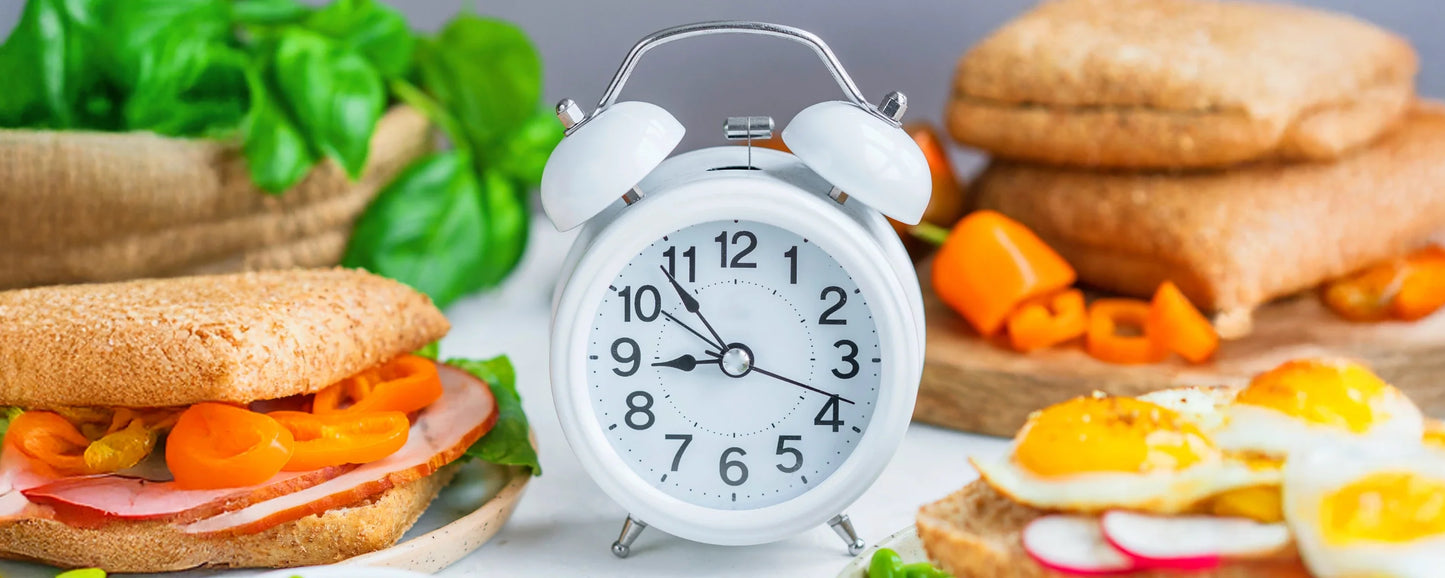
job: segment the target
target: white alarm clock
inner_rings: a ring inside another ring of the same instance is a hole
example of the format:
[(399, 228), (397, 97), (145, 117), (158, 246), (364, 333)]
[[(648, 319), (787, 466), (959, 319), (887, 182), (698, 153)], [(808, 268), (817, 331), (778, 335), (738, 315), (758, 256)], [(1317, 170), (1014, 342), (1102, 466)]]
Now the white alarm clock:
[[(877, 479), (901, 442), (910, 420), (923, 364), (924, 325), (919, 287), (911, 261), (884, 216), (916, 224), (928, 202), (931, 184), (925, 157), (898, 123), (907, 105), (903, 94), (891, 93), (876, 108), (865, 100), (828, 47), (814, 35), (796, 28), (756, 22), (709, 22), (666, 29), (643, 39), (630, 52), (594, 112), (585, 115), (571, 99), (557, 105), (567, 133), (545, 167), (540, 191), (545, 211), (560, 231), (585, 225), (567, 259), (554, 301), (550, 372), (558, 416), (568, 441), (589, 475), (630, 514), (612, 551), (622, 558), (647, 525), (696, 542), (736, 545), (771, 542), (827, 522), (856, 554), (864, 547), (843, 511)], [(729, 118), (723, 136), (749, 144), (713, 147), (668, 158), (685, 133), (674, 116), (649, 102), (615, 102), (638, 59), (651, 48), (674, 40), (716, 33), (760, 34), (791, 39), (810, 46), (828, 67), (849, 100), (821, 102), (800, 112), (781, 133), (792, 154), (752, 147), (751, 140), (771, 137), (772, 120), (766, 117)]]

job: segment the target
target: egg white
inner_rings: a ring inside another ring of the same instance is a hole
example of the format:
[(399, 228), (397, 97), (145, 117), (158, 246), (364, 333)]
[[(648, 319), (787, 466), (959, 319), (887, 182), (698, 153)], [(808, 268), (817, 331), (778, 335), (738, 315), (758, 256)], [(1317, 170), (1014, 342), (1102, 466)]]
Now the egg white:
[(1161, 390), (1138, 396), (1137, 400), (1149, 402), (1174, 411), (1197, 427), (1206, 437), (1223, 426), (1226, 420), (1225, 412), (1238, 393), (1238, 389), (1227, 387), (1211, 387), (1193, 386)]
[(1253, 468), (1237, 460), (1219, 459), (1202, 461), (1179, 470), (1164, 470), (1146, 473), (1110, 472), (1092, 472), (1046, 477), (1033, 473), (1006, 458), (993, 461), (971, 460), (985, 482), (997, 491), (1020, 503), (1043, 509), (1083, 513), (1099, 512), (1110, 509), (1125, 509), (1165, 514), (1185, 512), (1200, 501), (1223, 492), (1244, 487), (1280, 483), (1279, 470)]
[(1372, 473), (1391, 471), (1406, 471), (1445, 481), (1445, 455), (1418, 445), (1386, 446), (1359, 443), (1316, 446), (1290, 457), (1284, 467), (1283, 504), (1286, 520), (1294, 534), (1301, 556), (1313, 575), (1319, 578), (1359, 576), (1390, 576), (1394, 578), (1414, 578), (1437, 577), (1445, 573), (1445, 534), (1399, 543), (1375, 542), (1359, 542), (1343, 545), (1333, 545), (1326, 542), (1319, 519), (1319, 506), (1323, 496)]
[(1288, 458), (1294, 453), (1319, 445), (1350, 444), (1418, 445), (1424, 430), (1424, 419), (1419, 409), (1395, 388), (1388, 388), (1370, 402), (1375, 409), (1376, 419), (1364, 432), (1357, 433), (1349, 430), (1306, 421), (1270, 408), (1246, 404), (1234, 404), (1225, 409), (1226, 422), (1212, 433), (1213, 442), (1225, 451), (1254, 452), (1280, 458)]

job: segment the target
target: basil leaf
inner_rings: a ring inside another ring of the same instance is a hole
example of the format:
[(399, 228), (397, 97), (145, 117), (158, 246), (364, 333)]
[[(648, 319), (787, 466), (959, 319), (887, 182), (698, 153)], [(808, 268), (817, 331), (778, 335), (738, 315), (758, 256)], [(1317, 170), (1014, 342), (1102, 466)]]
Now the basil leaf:
[(462, 295), (479, 288), (473, 276), (484, 263), (488, 222), (484, 217), (481, 188), (467, 156), (455, 151), (429, 155), (410, 166), (380, 193), (359, 219), (343, 260), (343, 266), (362, 268), (403, 282), (429, 295), (439, 307), (444, 307)]
[(180, 35), (157, 41), (152, 50), (142, 56), (134, 91), (125, 103), (123, 111), (128, 130), (148, 130), (162, 134), (180, 136), (225, 134), (237, 128), (246, 116), (250, 97), (247, 86), (245, 56), (224, 44)]
[(541, 176), (547, 160), (553, 150), (563, 137), (564, 132), (555, 115), (549, 111), (539, 111), (531, 116), (519, 127), (504, 138), (495, 155), (495, 167), (516, 181), (525, 189), (534, 189), (540, 185)]
[(518, 465), (531, 467), (535, 476), (540, 476), (542, 472), (536, 451), (530, 440), (530, 425), (521, 405), (521, 400), (515, 384), (515, 371), (509, 359), (505, 355), (490, 359), (476, 360), (456, 358), (448, 359), (445, 363), (464, 370), (488, 384), (497, 403), (499, 415), (497, 421), (491, 430), (466, 451), (466, 456), (501, 465)]
[(274, 56), (274, 78), (282, 96), (315, 149), (334, 160), (354, 179), (359, 177), (366, 164), (371, 137), (385, 105), (386, 94), (380, 75), (364, 57), (321, 36), (301, 30), (289, 30), (280, 37)]
[(311, 8), (294, 0), (236, 0), (231, 3), (231, 19), (237, 23), (249, 25), (275, 25), (293, 23), (301, 20), (311, 13)]
[[(106, 75), (122, 89), (134, 92), (141, 83), (177, 79), (192, 80), (204, 66), (204, 60), (215, 50), (225, 48), (232, 35), (227, 3), (223, 0), (126, 0), (108, 2), (103, 24), (107, 31), (103, 53), (96, 56), (105, 59)], [(244, 89), (238, 74), (233, 87), (235, 95)], [(131, 94), (129, 101), (152, 96)]]
[(19, 408), (15, 407), (0, 407), (0, 441), (2, 441), (7, 430), (10, 422), (16, 418), (23, 411)]
[(0, 50), (0, 78), (4, 79), (5, 87), (0, 93), (0, 122), (10, 126), (40, 126), (65, 129), (85, 127), (86, 118), (96, 113), (107, 114), (114, 109), (112, 97), (92, 98), (88, 94), (100, 78), (94, 45), (99, 29), (97, 13), (100, 0), (29, 0), (15, 28)]
[(482, 247), (482, 265), (474, 270), (471, 286), (475, 288), (489, 287), (501, 282), (516, 266), (522, 257), (527, 241), (530, 218), (523, 191), (518, 190), (513, 182), (497, 171), (488, 170), (483, 173), (481, 183), (483, 208), (486, 219), (486, 240)]
[(383, 76), (389, 78), (404, 77), (410, 70), (415, 41), (404, 17), (395, 10), (371, 0), (337, 0), (328, 6), (310, 15), (305, 22), (306, 26), (331, 38), (365, 56)]
[(541, 90), (541, 59), (523, 31), (506, 22), (469, 15), (458, 15), (435, 39), (421, 42), (417, 48), (417, 64), (423, 89), (429, 93), (457, 118), (478, 156), (480, 162), (490, 163), (502, 154), (499, 150), (504, 139), (537, 111)]
[(434, 341), (419, 349), (412, 353), (418, 356), (427, 358), (433, 360), (437, 360), (439, 353), (439, 341)]
[(292, 187), (304, 177), (316, 162), (316, 157), (307, 140), (282, 102), (277, 99), (275, 90), (265, 79), (264, 69), (251, 68), (247, 75), (251, 101), (251, 106), (246, 123), (242, 148), (253, 183), (267, 193), (278, 194)]

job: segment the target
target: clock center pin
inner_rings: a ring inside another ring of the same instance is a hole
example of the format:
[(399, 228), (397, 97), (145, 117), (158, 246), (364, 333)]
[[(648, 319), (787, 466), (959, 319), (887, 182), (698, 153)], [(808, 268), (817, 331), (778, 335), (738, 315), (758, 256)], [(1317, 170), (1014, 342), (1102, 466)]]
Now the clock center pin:
[(724, 373), (730, 377), (739, 378), (749, 373), (752, 369), (754, 359), (751, 350), (745, 345), (738, 343), (733, 343), (722, 353), (720, 365)]

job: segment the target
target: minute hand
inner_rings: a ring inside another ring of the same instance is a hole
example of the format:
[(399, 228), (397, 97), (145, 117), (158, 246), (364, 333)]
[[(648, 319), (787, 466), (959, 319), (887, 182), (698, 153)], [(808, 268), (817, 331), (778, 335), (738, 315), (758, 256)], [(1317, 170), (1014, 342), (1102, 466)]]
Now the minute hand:
[(776, 379), (795, 385), (820, 394), (829, 396), (850, 404), (854, 404), (854, 402), (846, 398), (822, 390), (777, 374), (771, 372), (754, 365), (751, 370)]

